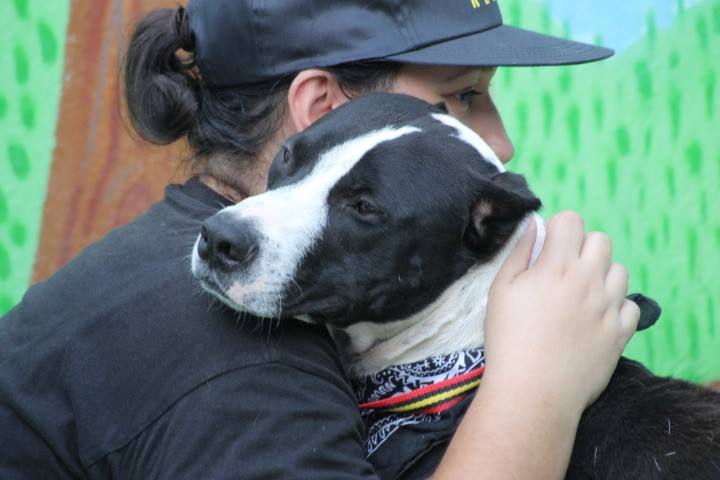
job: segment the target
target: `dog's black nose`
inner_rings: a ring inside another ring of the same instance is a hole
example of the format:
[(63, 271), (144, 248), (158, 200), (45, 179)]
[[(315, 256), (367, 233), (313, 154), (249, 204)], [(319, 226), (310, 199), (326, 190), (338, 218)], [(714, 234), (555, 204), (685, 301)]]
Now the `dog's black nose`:
[(228, 218), (227, 215), (218, 214), (211, 217), (203, 223), (198, 244), (198, 256), (209, 264), (211, 269), (215, 268), (224, 271), (230, 271), (251, 263), (259, 251), (258, 234), (249, 222)]

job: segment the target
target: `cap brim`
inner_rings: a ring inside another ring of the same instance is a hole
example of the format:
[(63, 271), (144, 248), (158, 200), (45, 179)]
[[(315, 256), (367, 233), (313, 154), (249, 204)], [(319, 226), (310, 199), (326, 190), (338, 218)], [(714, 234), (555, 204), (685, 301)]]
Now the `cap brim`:
[(477, 33), (440, 42), (408, 52), (385, 57), (384, 60), (418, 64), (484, 66), (537, 66), (581, 64), (605, 59), (613, 55), (614, 51), (610, 49), (559, 38), (504, 25)]

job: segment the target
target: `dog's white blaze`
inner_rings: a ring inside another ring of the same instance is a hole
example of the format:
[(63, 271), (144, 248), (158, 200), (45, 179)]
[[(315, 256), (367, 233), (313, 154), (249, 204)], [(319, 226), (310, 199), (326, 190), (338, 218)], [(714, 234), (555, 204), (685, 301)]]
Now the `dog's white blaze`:
[(457, 119), (449, 115), (443, 114), (432, 114), (433, 118), (453, 128), (457, 131), (456, 137), (462, 141), (469, 144), (479, 152), (483, 158), (491, 163), (498, 168), (499, 172), (505, 172), (506, 170), (504, 166), (490, 146), (475, 132)]
[[(416, 362), (435, 355), (447, 354), (472, 348), (482, 347), (484, 343), (484, 324), (489, 291), (499, 270), (510, 254), (527, 227), (529, 216), (518, 228), (504, 248), (491, 262), (475, 266), (443, 292), (435, 302), (416, 314), (406, 319), (384, 324), (364, 322), (348, 327), (346, 331), (350, 338), (353, 350), (350, 354), (353, 360), (352, 374), (356, 376), (369, 375), (394, 365)], [(544, 231), (540, 217), (534, 214), (538, 223), (537, 252), (541, 248)]]
[(304, 256), (321, 236), (328, 217), (327, 197), (333, 186), (355, 166), (365, 154), (378, 145), (421, 130), (415, 127), (392, 128), (388, 127), (356, 138), (334, 147), (323, 153), (310, 174), (298, 182), (247, 199), (223, 210), (228, 214), (243, 220), (250, 220), (261, 235), (260, 254), (251, 267), (228, 287), (226, 293), (233, 302), (241, 305), (242, 309), (261, 316), (275, 317), (281, 314), (281, 295), (284, 288), (293, 281), (293, 275)]

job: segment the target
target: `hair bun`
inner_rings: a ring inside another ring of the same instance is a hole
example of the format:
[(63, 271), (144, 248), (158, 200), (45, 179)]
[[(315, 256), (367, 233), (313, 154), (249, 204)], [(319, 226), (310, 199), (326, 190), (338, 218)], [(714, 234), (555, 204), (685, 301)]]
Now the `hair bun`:
[(180, 7), (176, 10), (168, 9), (157, 10), (150, 13), (139, 22), (131, 38), (125, 62), (125, 92), (130, 119), (135, 129), (143, 138), (158, 144), (168, 144), (189, 134), (194, 127), (199, 106), (199, 85), (194, 73), (192, 60), (178, 57), (177, 53), (180, 49), (191, 52), (194, 46), (194, 40), (184, 8)]

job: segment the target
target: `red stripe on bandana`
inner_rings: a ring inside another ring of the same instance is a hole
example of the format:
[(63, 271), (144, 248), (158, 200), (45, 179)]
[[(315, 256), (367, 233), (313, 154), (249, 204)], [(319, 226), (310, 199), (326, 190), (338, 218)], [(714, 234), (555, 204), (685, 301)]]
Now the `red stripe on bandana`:
[[(477, 369), (455, 377), (393, 397), (365, 403), (358, 405), (362, 409), (379, 409), (397, 406), (400, 404), (423, 397), (430, 396), (438, 392), (481, 377), (485, 370), (484, 366)], [(440, 405), (454, 401), (454, 398)], [(440, 406), (433, 406), (428, 409), (438, 408)], [(460, 397), (453, 405), (459, 402), (461, 398)], [(467, 395), (463, 393), (462, 397)]]

